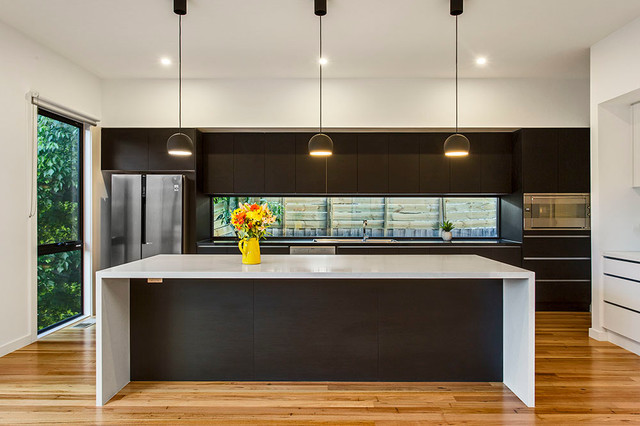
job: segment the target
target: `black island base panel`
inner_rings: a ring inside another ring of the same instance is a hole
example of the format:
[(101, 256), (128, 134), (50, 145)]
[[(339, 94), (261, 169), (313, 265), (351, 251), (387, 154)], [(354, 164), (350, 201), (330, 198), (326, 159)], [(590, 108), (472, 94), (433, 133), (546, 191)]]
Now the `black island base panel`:
[(444, 381), (501, 382), (503, 378), (503, 280), (416, 279), (412, 280), (349, 280), (323, 279), (251, 280), (165, 279), (161, 284), (148, 284), (146, 280), (132, 279), (131, 284), (130, 315), (131, 381)]

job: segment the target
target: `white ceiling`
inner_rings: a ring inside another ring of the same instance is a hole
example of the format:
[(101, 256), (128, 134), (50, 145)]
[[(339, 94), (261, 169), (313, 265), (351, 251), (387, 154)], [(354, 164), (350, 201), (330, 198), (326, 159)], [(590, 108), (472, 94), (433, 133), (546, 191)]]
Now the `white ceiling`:
[[(640, 15), (640, 0), (465, 0), (465, 14), (459, 18), (461, 77), (532, 77), (587, 78), (589, 72), (588, 47)], [(164, 67), (158, 62), (161, 55), (177, 59), (177, 16), (173, 14), (171, 0), (1, 0), (0, 20), (103, 78), (175, 78), (177, 66)], [(318, 20), (313, 13), (313, 0), (189, 0), (189, 12), (183, 21), (183, 70), (186, 78), (307, 78), (317, 76)], [(449, 0), (328, 0), (328, 15), (323, 19), (325, 56), (331, 61), (324, 72), (328, 78), (376, 78), (449, 77), (453, 76), (454, 20), (449, 14)], [(476, 55), (486, 55), (490, 63), (482, 69), (474, 65)]]

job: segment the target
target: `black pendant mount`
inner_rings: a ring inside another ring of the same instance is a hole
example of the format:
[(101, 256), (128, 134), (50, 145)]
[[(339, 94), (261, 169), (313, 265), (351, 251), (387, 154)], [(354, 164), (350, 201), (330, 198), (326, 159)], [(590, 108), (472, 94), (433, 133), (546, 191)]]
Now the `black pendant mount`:
[(451, 0), (450, 3), (450, 14), (453, 16), (457, 16), (462, 14), (463, 12), (463, 0)]
[(178, 15), (186, 15), (187, 13), (187, 0), (174, 0), (174, 13)]
[(315, 8), (315, 15), (320, 16), (322, 16), (326, 15), (327, 11), (327, 0), (314, 0)]

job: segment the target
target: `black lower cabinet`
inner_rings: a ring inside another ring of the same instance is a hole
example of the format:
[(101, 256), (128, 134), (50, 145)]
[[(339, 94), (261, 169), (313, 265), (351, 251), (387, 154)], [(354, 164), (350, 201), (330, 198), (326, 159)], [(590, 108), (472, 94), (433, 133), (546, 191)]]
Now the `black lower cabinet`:
[(307, 381), (502, 381), (503, 340), (502, 307), (502, 280), (348, 280), (315, 279), (263, 280), (213, 280), (165, 279), (161, 284), (147, 284), (146, 280), (131, 280), (130, 325), (131, 362), (131, 379), (141, 381), (220, 380)]
[(242, 280), (200, 280), (166, 279), (160, 284), (147, 284), (146, 280), (131, 280), (130, 323), (131, 365), (131, 380), (250, 380), (254, 377), (253, 366), (253, 282)]
[(377, 380), (377, 293), (375, 284), (367, 281), (329, 280), (294, 280), (268, 281), (260, 280), (255, 283), (255, 378), (259, 380)]
[(499, 280), (420, 280), (398, 282), (393, 285), (382, 285), (379, 295), (380, 311), (380, 332), (379, 339), (380, 361), (380, 380), (397, 381), (494, 381), (501, 382), (503, 377), (502, 328), (503, 315), (502, 302), (503, 282)]
[(588, 312), (591, 304), (591, 280), (583, 281), (536, 281), (536, 310), (541, 311), (571, 311)]

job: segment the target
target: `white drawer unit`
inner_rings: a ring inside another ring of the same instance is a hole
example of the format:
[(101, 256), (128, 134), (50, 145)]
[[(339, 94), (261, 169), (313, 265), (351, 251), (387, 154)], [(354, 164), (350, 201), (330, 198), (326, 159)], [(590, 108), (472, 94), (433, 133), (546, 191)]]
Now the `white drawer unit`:
[(640, 314), (630, 310), (606, 303), (604, 305), (604, 327), (607, 329), (633, 340), (640, 343)]
[(640, 282), (605, 275), (604, 280), (604, 300), (607, 302), (622, 306), (640, 312)]
[(604, 305), (603, 326), (607, 329), (640, 343), (640, 259), (636, 254), (619, 252), (617, 253), (606, 253), (604, 257)]
[(616, 276), (635, 280), (640, 281), (640, 262), (636, 263), (631, 261), (615, 259), (605, 255), (603, 269), (604, 275), (612, 275)]

